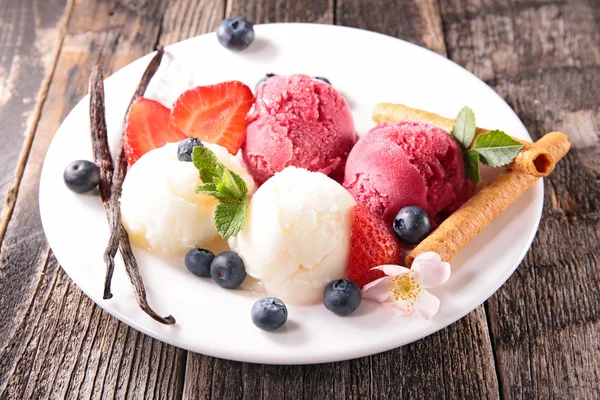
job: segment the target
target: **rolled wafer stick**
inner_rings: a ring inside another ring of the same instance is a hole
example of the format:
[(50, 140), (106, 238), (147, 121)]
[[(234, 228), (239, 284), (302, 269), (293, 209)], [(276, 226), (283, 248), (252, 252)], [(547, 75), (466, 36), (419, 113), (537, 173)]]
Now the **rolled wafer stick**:
[[(373, 109), (372, 118), (376, 123), (380, 123), (384, 121), (395, 121), (410, 120), (428, 122), (450, 132), (455, 120), (448, 119), (433, 113), (422, 110), (409, 107), (401, 104), (380, 103)], [(556, 161), (548, 151), (533, 143), (512, 137), (524, 146), (514, 160), (507, 167), (511, 169), (527, 173), (536, 177), (547, 176), (554, 168)], [(489, 132), (489, 130), (477, 127), (475, 137)]]
[[(515, 170), (506, 170), (489, 184), (485, 186), (442, 223), (426, 238), (407, 255), (405, 261), (409, 268), (417, 255), (427, 252), (434, 252), (439, 253), (443, 261), (450, 261), (460, 249), (466, 245), (531, 186), (535, 183), (538, 178), (532, 175)], [(570, 148), (570, 144), (566, 135), (560, 132), (552, 132), (543, 136), (536, 144), (550, 153), (555, 161), (564, 157)]]

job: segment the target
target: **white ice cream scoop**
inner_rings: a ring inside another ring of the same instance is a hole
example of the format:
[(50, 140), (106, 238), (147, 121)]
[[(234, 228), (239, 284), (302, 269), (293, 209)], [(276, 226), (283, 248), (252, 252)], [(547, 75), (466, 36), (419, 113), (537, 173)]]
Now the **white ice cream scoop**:
[(324, 288), (329, 281), (344, 277), (350, 251), (351, 209), (356, 203), (350, 194), (339, 184), (323, 174), (292, 167), (288, 167), (265, 182), (255, 193), (249, 205), (244, 227), (240, 233), (229, 239), (229, 246), (239, 253), (244, 260), (247, 273), (261, 281), (269, 294), (278, 297), (291, 304), (313, 304), (322, 300)]
[[(124, 181), (121, 199), (121, 212), (123, 224), (130, 236), (132, 243), (145, 248), (161, 256), (182, 256), (193, 247), (207, 247), (219, 236), (215, 228), (213, 217), (215, 208), (219, 204), (218, 200), (212, 197), (195, 193), (196, 187), (202, 183), (198, 171), (192, 163), (179, 161), (177, 157), (177, 143), (170, 143), (160, 148), (152, 150), (140, 158), (129, 170)], [(217, 157), (223, 165), (239, 175), (246, 183), (251, 194), (255, 189), (254, 182), (237, 157), (230, 155), (225, 148), (212, 144), (204, 143)]]

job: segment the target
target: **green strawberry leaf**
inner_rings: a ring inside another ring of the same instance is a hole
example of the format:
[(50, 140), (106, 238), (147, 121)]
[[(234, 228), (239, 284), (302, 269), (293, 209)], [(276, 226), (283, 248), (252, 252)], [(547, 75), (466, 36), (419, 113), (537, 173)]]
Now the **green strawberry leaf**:
[(479, 160), (479, 153), (472, 149), (467, 151), (466, 151), (464, 156), (466, 177), (470, 180), (477, 184), (481, 181), (480, 175)]
[(467, 149), (471, 144), (473, 140), (476, 130), (475, 116), (473, 111), (468, 107), (466, 106), (462, 108), (457, 117), (452, 128), (451, 133), (461, 145), (463, 149)]
[(475, 144), (472, 149), (479, 153), (481, 161), (484, 164), (491, 167), (501, 167), (511, 163), (523, 147), (523, 145), (510, 137), (505, 133), (499, 130), (493, 130), (476, 138)]
[(247, 196), (243, 201), (234, 203), (225, 203), (219, 204), (216, 208), (214, 218), (215, 226), (217, 231), (223, 238), (227, 238), (236, 234), (243, 228), (246, 216), (247, 200)]

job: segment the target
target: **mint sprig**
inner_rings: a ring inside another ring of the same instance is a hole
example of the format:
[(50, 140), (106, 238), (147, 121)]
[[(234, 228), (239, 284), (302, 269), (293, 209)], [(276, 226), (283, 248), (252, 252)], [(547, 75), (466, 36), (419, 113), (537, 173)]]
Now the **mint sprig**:
[(243, 179), (238, 175), (225, 167), (211, 150), (203, 146), (198, 146), (193, 148), (192, 157), (192, 161), (198, 170), (203, 183), (196, 188), (196, 193), (208, 195), (214, 197), (219, 200), (220, 204), (216, 207), (214, 217), (215, 226), (217, 231), (223, 238), (227, 238), (236, 234), (242, 229), (245, 221), (247, 203), (249, 198), (247, 186)]
[(473, 143), (476, 130), (475, 117), (474, 112), (469, 108), (465, 106), (459, 113), (450, 132), (463, 148), (464, 152), (464, 156), (465, 170), (467, 178), (476, 183), (480, 182), (479, 162), (491, 167), (501, 167), (506, 165), (513, 161), (523, 147), (523, 145), (502, 131), (498, 130), (494, 130), (478, 136)]

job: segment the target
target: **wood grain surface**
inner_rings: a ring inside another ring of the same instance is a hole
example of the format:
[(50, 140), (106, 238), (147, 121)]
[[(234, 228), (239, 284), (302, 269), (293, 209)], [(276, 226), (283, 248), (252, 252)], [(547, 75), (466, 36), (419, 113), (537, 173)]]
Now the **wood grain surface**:
[[(0, 132), (3, 142), (0, 157), (0, 200), (4, 203), (0, 225), (0, 391), (0, 398), (200, 398), (204, 399), (355, 398), (600, 398), (600, 8), (596, 0), (507, 0), (491, 1), (469, 0), (304, 0), (292, 2), (281, 0), (0, 0)], [(407, 40), (449, 57), (487, 82), (511, 105), (535, 138), (553, 129), (568, 133), (574, 149), (545, 182), (544, 214), (536, 240), (519, 269), (494, 296), (460, 321), (435, 334), (400, 349), (346, 362), (305, 366), (274, 366), (233, 362), (187, 352), (154, 340), (124, 325), (93, 304), (61, 270), (46, 242), (39, 218), (37, 194), (43, 157), (59, 124), (85, 92), (91, 66), (99, 62), (107, 75), (154, 49), (157, 43), (165, 45), (215, 29), (222, 17), (240, 14), (258, 23), (296, 21), (338, 24), (372, 30)]]
[(2, 151), (0, 157), (0, 243), (6, 229), (6, 224), (13, 210), (22, 176), (41, 111), (62, 42), (67, 18), (70, 12), (67, 6), (67, 0), (43, 0), (33, 1), (8, 0), (0, 2), (0, 129), (2, 136)]

